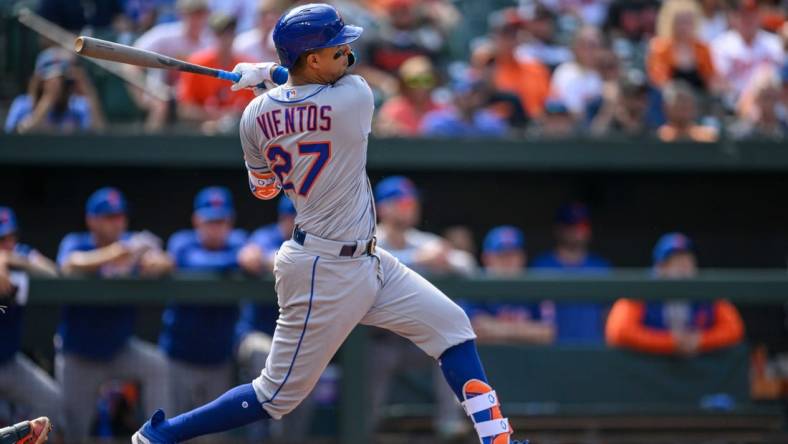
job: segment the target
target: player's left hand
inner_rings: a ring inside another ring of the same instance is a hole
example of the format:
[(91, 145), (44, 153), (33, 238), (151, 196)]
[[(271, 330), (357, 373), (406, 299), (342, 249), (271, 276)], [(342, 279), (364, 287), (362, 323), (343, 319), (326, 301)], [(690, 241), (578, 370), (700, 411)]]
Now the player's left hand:
[[(278, 64), (271, 62), (263, 63), (239, 63), (234, 67), (233, 72), (241, 75), (241, 79), (230, 87), (232, 91), (238, 91), (245, 88), (250, 88), (254, 90), (255, 95), (259, 95), (265, 91), (276, 86), (272, 79), (272, 73)], [(265, 88), (260, 87), (261, 83)]]

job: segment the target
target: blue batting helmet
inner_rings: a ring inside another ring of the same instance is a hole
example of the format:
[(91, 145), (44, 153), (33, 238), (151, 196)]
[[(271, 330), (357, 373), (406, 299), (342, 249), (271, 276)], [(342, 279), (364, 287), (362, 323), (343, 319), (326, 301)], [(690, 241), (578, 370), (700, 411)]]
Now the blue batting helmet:
[(360, 37), (363, 28), (346, 24), (334, 7), (326, 4), (308, 4), (291, 9), (278, 20), (273, 33), (273, 38), (281, 65), (287, 68), (292, 68), (300, 55), (307, 51), (346, 44), (354, 41)]

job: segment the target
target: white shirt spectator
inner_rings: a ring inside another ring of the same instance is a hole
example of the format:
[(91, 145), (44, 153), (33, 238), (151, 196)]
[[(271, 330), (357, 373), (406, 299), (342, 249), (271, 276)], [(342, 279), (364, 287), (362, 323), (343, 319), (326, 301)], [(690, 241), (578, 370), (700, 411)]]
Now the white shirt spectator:
[(763, 65), (779, 68), (784, 62), (785, 58), (781, 41), (779, 37), (766, 31), (758, 31), (751, 45), (747, 45), (738, 32), (731, 30), (714, 40), (711, 47), (713, 60), (717, 71), (730, 85), (736, 98), (737, 98), (749, 82), (753, 74)]
[(278, 62), (279, 61), (272, 38), (272, 33), (269, 33), (264, 42), (261, 37), (261, 33), (259, 29), (251, 29), (237, 36), (233, 45), (233, 51), (240, 56), (255, 62)]
[(551, 87), (551, 97), (561, 102), (574, 114), (584, 114), (588, 103), (602, 95), (603, 83), (599, 74), (594, 70), (584, 68), (574, 61), (570, 61), (560, 65), (555, 71), (552, 78)]
[(724, 33), (728, 30), (728, 24), (726, 16), (724, 12), (718, 12), (712, 17), (704, 17), (701, 19), (698, 33), (701, 40), (707, 43), (711, 43), (715, 39)]

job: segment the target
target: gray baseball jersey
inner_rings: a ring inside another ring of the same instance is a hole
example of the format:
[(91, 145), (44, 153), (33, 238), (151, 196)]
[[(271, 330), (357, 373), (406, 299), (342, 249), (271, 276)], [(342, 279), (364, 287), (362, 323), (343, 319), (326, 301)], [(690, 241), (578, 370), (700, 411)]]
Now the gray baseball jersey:
[(327, 239), (342, 241), (370, 239), (375, 231), (375, 218), (373, 194), (366, 172), (367, 144), (374, 107), (372, 92), (364, 79), (356, 75), (346, 75), (332, 85), (280, 86), (256, 98), (246, 108), (240, 124), (241, 140), (247, 168), (256, 172), (274, 171), (288, 197), (293, 201), (297, 211), (296, 224), (306, 232)]
[[(375, 213), (371, 188), (365, 169), (367, 141), (374, 106), (370, 88), (360, 76), (347, 75), (332, 85), (280, 86), (255, 99), (245, 110), (241, 124), (241, 137), (247, 168), (254, 173), (274, 172), (297, 209), (296, 224), (309, 235), (300, 241), (287, 240), (276, 254), (274, 272), (280, 313), (265, 367), (253, 382), (253, 387), (264, 409), (276, 420), (292, 411), (310, 392), (335, 353), (356, 325), (361, 324), (385, 328), (411, 340), (427, 354), (437, 359), (447, 348), (475, 337), (464, 311), (431, 284), (383, 249), (369, 254), (365, 242), (375, 234)], [(346, 250), (348, 244), (356, 246), (349, 257)]]

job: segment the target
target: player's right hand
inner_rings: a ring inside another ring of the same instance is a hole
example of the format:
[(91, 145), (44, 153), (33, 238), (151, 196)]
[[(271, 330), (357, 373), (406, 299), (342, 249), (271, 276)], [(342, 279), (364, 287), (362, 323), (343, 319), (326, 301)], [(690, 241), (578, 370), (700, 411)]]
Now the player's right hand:
[(141, 231), (131, 236), (124, 244), (127, 249), (135, 256), (142, 256), (146, 251), (160, 249), (162, 244), (162, 240), (152, 233), (148, 231)]
[(272, 62), (265, 63), (239, 63), (234, 67), (233, 72), (241, 75), (241, 79), (236, 83), (231, 86), (231, 90), (236, 91), (247, 88), (252, 88), (256, 96), (267, 90), (276, 86), (272, 79), (272, 75), (273, 71), (278, 65)]

